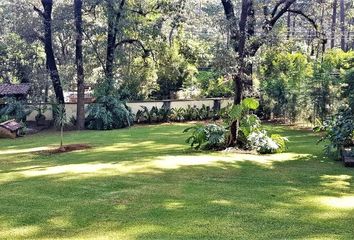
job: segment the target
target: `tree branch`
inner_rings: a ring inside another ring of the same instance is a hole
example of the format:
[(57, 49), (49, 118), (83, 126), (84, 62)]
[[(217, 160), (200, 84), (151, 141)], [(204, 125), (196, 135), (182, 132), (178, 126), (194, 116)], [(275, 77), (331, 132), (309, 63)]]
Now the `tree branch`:
[(148, 15), (152, 13), (156, 13), (158, 12), (155, 12), (161, 8), (161, 4), (159, 3), (158, 3), (154, 6), (153, 6), (151, 10), (145, 12), (141, 9), (136, 10), (134, 9), (129, 9), (127, 8), (124, 10), (132, 12), (145, 17)]
[(42, 11), (34, 5), (32, 3), (33, 9), (33, 10), (39, 14), (39, 16), (43, 17), (44, 19), (44, 12)]
[(306, 20), (310, 22), (315, 29), (317, 33), (318, 30), (318, 26), (315, 21), (315, 20), (311, 18), (303, 12), (301, 10), (297, 10), (289, 9), (286, 11), (293, 13), (303, 16)]
[(286, 2), (288, 0), (281, 0), (277, 3), (275, 4), (277, 5), (275, 5), (271, 14), (271, 15), (273, 18), (276, 14), (280, 5)]
[(87, 39), (88, 39), (91, 44), (96, 55), (98, 60), (99, 60), (100, 63), (102, 68), (103, 68), (103, 69), (106, 74), (106, 70), (105, 65), (101, 57), (100, 56), (99, 52), (98, 52), (96, 44), (94, 43), (88, 34), (87, 34), (84, 30), (83, 33)]
[(296, 2), (296, 0), (285, 0), (284, 2), (285, 6), (277, 13), (275, 14), (269, 22), (268, 24), (271, 29), (276, 23), (279, 19), (280, 18), (284, 15), (292, 4)]
[(136, 39), (125, 39), (119, 42), (115, 45), (116, 48), (122, 45), (127, 44), (135, 44), (139, 45), (142, 49), (144, 53), (143, 58), (149, 57), (151, 53), (151, 50), (145, 48), (144, 44), (140, 40)]

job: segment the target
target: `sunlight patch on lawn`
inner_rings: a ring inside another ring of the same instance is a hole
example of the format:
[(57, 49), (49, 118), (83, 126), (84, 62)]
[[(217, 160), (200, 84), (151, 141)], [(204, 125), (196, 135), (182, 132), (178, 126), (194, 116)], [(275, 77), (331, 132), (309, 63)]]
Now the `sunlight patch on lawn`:
[(321, 204), (332, 208), (343, 209), (347, 210), (354, 209), (354, 196), (343, 196), (341, 197), (324, 197), (320, 199)]
[(73, 164), (58, 166), (52, 167), (42, 168), (38, 170), (28, 170), (21, 172), (26, 176), (32, 177), (35, 176), (50, 175), (54, 174), (71, 173), (79, 173), (96, 172), (103, 169), (111, 168), (115, 168), (115, 164), (107, 163), (100, 163), (98, 164)]
[(309, 237), (307, 236), (303, 238), (299, 238), (299, 239), (308, 240), (328, 240), (339, 239), (341, 238), (337, 235), (333, 234), (326, 234), (326, 236), (321, 235)]
[(242, 161), (248, 161), (263, 165), (271, 168), (274, 162), (279, 162), (284, 161), (295, 160), (301, 157), (308, 156), (304, 154), (300, 155), (291, 153), (278, 154), (274, 155), (262, 155), (240, 154), (235, 153), (233, 154), (224, 154), (220, 155), (212, 154), (206, 155), (184, 156), (166, 156), (160, 157), (156, 160), (152, 161), (152, 164), (156, 167), (164, 169), (176, 169), (184, 166), (203, 165), (213, 166), (217, 166), (221, 163), (236, 163)]
[(181, 202), (166, 202), (164, 205), (166, 209), (170, 210), (179, 209), (183, 208), (184, 206), (185, 205)]
[(60, 228), (71, 226), (70, 220), (65, 217), (61, 216), (57, 216), (55, 217), (54, 217), (48, 220), (49, 223), (57, 227), (62, 227)]
[(232, 204), (232, 202), (228, 200), (222, 199), (218, 199), (220, 200), (215, 200), (211, 201), (211, 203), (224, 206), (228, 206)]
[(9, 239), (20, 238), (29, 239), (31, 236), (36, 234), (40, 229), (38, 226), (23, 226), (19, 227), (8, 227), (0, 228), (0, 235), (2, 239)]
[[(335, 211), (342, 210), (353, 210), (354, 208), (354, 195), (344, 195), (342, 196), (337, 197), (331, 196), (313, 196), (305, 197), (307, 198), (301, 200), (301, 204), (306, 205), (311, 205), (324, 211), (320, 215), (316, 216), (323, 219), (328, 211), (337, 210)], [(339, 212), (341, 216), (343, 216), (343, 212)], [(330, 216), (333, 217), (335, 216)]]
[[(185, 155), (177, 156), (163, 156), (153, 159), (149, 159), (130, 161), (120, 161), (116, 163), (94, 163), (72, 164), (49, 167), (37, 168), (38, 169), (21, 171), (20, 173), (28, 177), (69, 173), (92, 173), (100, 175), (102, 174), (107, 175), (119, 175), (139, 173), (162, 173), (156, 169), (164, 170), (165, 169), (176, 169), (188, 166), (221, 166), (225, 163), (235, 163), (235, 168), (240, 168), (237, 164), (239, 162), (244, 162), (249, 161), (260, 165), (267, 168), (272, 168), (272, 165), (276, 162), (295, 160), (306, 155), (293, 154), (289, 153), (270, 155), (260, 155), (240, 154), (234, 153), (232, 154)], [(75, 176), (79, 178), (84, 176)]]
[(95, 152), (111, 152), (135, 150), (135, 151), (143, 148), (146, 149), (158, 150), (169, 149), (173, 149), (185, 147), (184, 145), (178, 144), (174, 144), (158, 145), (153, 141), (143, 141), (145, 142), (137, 143), (138, 144), (130, 143), (119, 143), (108, 146), (96, 148), (92, 151)]
[(6, 150), (2, 150), (0, 151), (0, 155), (14, 154), (29, 153), (37, 152), (42, 151), (53, 149), (53, 147), (49, 147), (47, 146), (45, 147), (39, 147), (23, 149), (16, 149)]
[(322, 182), (321, 185), (326, 187), (338, 189), (345, 189), (350, 188), (350, 182), (352, 178), (352, 176), (346, 175), (324, 175), (320, 177)]

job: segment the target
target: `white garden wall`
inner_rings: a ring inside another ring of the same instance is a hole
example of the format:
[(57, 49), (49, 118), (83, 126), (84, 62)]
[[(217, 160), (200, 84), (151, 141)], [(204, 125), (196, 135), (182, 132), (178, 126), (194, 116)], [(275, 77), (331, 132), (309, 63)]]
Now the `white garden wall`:
[[(133, 114), (136, 114), (138, 110), (141, 110), (141, 106), (145, 106), (149, 109), (155, 106), (160, 109), (164, 104), (170, 103), (170, 108), (187, 108), (189, 104), (191, 107), (195, 106), (201, 108), (203, 104), (212, 108), (213, 108), (215, 101), (220, 101), (221, 108), (228, 105), (226, 104), (234, 102), (230, 99), (204, 99), (200, 100), (175, 100), (153, 101), (130, 102), (126, 103), (131, 109)], [(66, 103), (65, 108), (66, 106), (66, 112), (69, 119), (72, 117), (76, 117), (76, 103)], [(47, 106), (51, 109), (47, 111), (43, 114), (46, 116), (46, 120), (52, 120), (53, 118), (52, 110), (50, 105)], [(27, 115), (27, 121), (35, 121), (35, 116), (37, 115), (37, 111), (33, 111), (28, 117)], [(85, 107), (88, 105), (86, 103)]]
[(192, 107), (196, 106), (197, 108), (201, 108), (203, 104), (210, 107), (211, 108), (213, 108), (214, 102), (215, 101), (211, 99), (208, 99), (204, 100), (187, 100), (171, 101), (171, 103), (170, 107), (173, 108), (187, 108), (189, 104)]

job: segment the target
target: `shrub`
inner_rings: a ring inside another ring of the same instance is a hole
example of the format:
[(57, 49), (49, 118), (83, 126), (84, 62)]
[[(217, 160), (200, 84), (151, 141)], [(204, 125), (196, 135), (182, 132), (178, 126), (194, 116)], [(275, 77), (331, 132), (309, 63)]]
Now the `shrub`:
[(198, 114), (199, 120), (203, 120), (212, 119), (214, 116), (214, 111), (209, 107), (211, 106), (206, 106), (204, 103), (200, 109), (198, 109)]
[(188, 105), (184, 112), (184, 120), (189, 121), (197, 120), (199, 114), (199, 110), (196, 106), (190, 107), (192, 106)]
[(135, 119), (136, 119), (136, 122), (141, 123), (151, 123), (166, 122), (168, 121), (170, 117), (171, 111), (168, 109), (163, 108), (163, 107), (159, 109), (155, 106), (153, 106), (150, 110), (145, 106), (141, 106), (142, 109), (137, 111)]
[(343, 147), (348, 146), (353, 144), (353, 140), (354, 122), (352, 112), (350, 108), (342, 108), (334, 115), (328, 120), (324, 121), (323, 125), (318, 126), (313, 129), (317, 132), (325, 131), (324, 136), (318, 141), (321, 142), (327, 140), (330, 142), (325, 145), (325, 151), (328, 155), (334, 152), (339, 152)]
[(0, 123), (7, 121), (11, 118), (10, 117), (6, 115), (1, 115), (0, 118)]
[(68, 122), (67, 116), (66, 114), (65, 105), (63, 104), (59, 104), (57, 105), (53, 105), (53, 110), (55, 114), (55, 120), (54, 122), (57, 128), (58, 127), (60, 130), (61, 135), (60, 133), (61, 138), (60, 143), (60, 148), (64, 147), (63, 146), (63, 137), (64, 127)]
[(172, 121), (181, 122), (185, 120), (184, 118), (185, 114), (185, 109), (181, 108), (173, 108), (171, 111), (171, 119)]
[(271, 138), (278, 146), (278, 149), (274, 152), (277, 153), (281, 153), (287, 150), (285, 149), (287, 148), (286, 144), (289, 140), (287, 138), (280, 136), (282, 135), (277, 134), (273, 134), (272, 133)]
[(5, 106), (1, 109), (0, 110), (0, 116), (4, 116), (5, 115), (9, 117), (9, 118), (13, 118), (17, 120), (18, 121), (25, 121), (27, 114), (28, 116), (31, 112), (31, 109), (28, 107), (24, 101), (20, 101), (13, 98), (8, 98), (7, 97)]
[(222, 109), (220, 114), (226, 123), (231, 126), (232, 124), (236, 122), (238, 126), (238, 134), (236, 142), (239, 147), (243, 147), (247, 145), (247, 138), (252, 132), (257, 131), (261, 129), (261, 125), (258, 116), (250, 113), (250, 112), (255, 110), (259, 107), (259, 103), (256, 99), (250, 98), (245, 98), (240, 104), (236, 105), (228, 105), (226, 108)]
[(200, 149), (203, 145), (203, 148), (208, 149), (213, 149), (220, 148), (225, 142), (225, 137), (226, 129), (223, 127), (215, 124), (201, 125), (199, 124), (197, 125), (186, 129), (182, 132), (186, 133), (191, 131), (192, 132), (191, 136), (187, 138), (186, 143), (190, 144), (192, 148), (196, 149)]
[(103, 130), (108, 130), (113, 129), (124, 128), (133, 125), (133, 117), (130, 110), (125, 103), (121, 101), (117, 98), (112, 96), (101, 96), (97, 98), (96, 103), (93, 103), (88, 106), (88, 115), (86, 119), (86, 124), (88, 129)]
[(250, 134), (247, 139), (248, 141), (248, 145), (251, 149), (255, 149), (258, 153), (265, 154), (276, 153), (280, 148), (277, 143), (272, 138), (268, 136), (266, 130), (261, 130), (263, 131), (256, 131)]
[(159, 109), (158, 113), (158, 117), (160, 122), (168, 122), (170, 120), (171, 110), (163, 107)]

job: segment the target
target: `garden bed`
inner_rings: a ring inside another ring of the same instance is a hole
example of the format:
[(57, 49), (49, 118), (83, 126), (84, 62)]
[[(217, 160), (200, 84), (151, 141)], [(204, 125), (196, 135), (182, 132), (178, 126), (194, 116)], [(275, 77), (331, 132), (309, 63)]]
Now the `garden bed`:
[(40, 154), (47, 155), (58, 154), (62, 153), (71, 152), (75, 151), (88, 149), (92, 148), (92, 146), (87, 144), (70, 144), (68, 145), (64, 145), (61, 147), (53, 149), (41, 151)]

